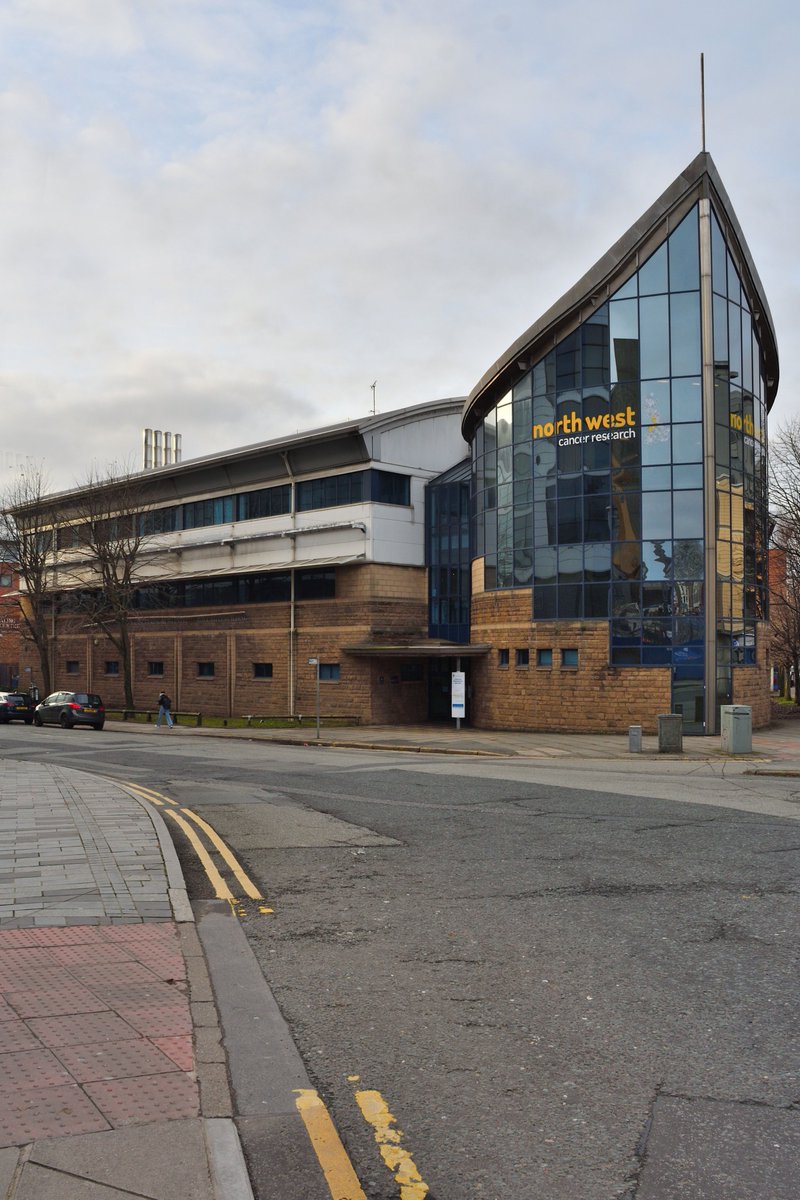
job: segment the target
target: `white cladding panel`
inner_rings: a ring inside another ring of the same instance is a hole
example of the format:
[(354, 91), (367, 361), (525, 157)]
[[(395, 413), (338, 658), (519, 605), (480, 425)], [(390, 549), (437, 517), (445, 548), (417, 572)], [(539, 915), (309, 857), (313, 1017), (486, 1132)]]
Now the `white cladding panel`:
[(372, 454), (380, 454), (379, 463), (389, 469), (392, 465), (419, 468), (437, 475), (467, 457), (470, 448), (461, 435), (461, 412), (410, 421), (403, 425), (380, 432), (379, 446), (373, 446)]

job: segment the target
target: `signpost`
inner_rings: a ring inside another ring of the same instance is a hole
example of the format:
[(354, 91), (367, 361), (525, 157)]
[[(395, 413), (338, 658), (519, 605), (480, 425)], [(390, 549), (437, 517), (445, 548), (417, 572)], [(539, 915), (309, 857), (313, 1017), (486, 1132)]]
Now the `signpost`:
[(320, 737), (320, 666), (318, 658), (309, 658), (308, 663), (316, 668), (316, 740), (319, 741)]
[(460, 721), (465, 715), (466, 684), (465, 679), (465, 672), (459, 671), (451, 672), (451, 716), (456, 719), (456, 728), (460, 731)]

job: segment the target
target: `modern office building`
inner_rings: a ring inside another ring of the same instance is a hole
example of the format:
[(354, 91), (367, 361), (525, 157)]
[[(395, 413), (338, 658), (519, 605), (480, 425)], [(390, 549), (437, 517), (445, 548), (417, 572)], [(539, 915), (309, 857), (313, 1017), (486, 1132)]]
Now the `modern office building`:
[[(450, 717), (451, 671), (466, 672), (467, 720), (483, 728), (620, 731), (635, 723), (653, 731), (660, 713), (681, 712), (686, 733), (716, 733), (721, 703), (749, 704), (757, 726), (769, 720), (766, 419), (778, 387), (778, 355), (769, 309), (744, 236), (710, 156), (703, 152), (577, 284), (510, 346), (466, 398), (434, 402), (142, 472), (145, 545), (138, 561), (132, 644), (135, 707), (149, 708), (163, 687), (178, 709), (226, 715), (295, 715), (312, 713), (319, 665), (322, 713), (372, 723), (405, 723)], [(53, 685), (100, 691), (111, 706), (123, 703), (119, 658), (102, 632), (66, 602), (53, 624)], [(79, 575), (82, 552), (74, 492), (48, 498), (55, 528), (54, 595), (91, 583)]]
[(539, 729), (621, 730), (636, 722), (652, 730), (660, 713), (681, 712), (686, 732), (717, 732), (720, 703), (751, 704), (754, 724), (768, 721), (767, 528), (766, 416), (778, 388), (778, 358), (774, 330), (764, 292), (736, 216), (711, 158), (702, 152), (619, 241), (558, 303), (511, 345), (473, 390), (464, 409), (463, 432), (472, 449), (475, 546), (472, 575), (471, 638), (492, 645), (492, 653), (473, 665), (473, 719), (477, 725)]

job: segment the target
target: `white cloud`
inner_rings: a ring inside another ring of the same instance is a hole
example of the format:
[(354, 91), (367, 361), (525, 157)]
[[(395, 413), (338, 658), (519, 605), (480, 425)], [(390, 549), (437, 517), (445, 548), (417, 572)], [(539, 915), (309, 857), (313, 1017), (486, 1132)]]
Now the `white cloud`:
[[(793, 151), (798, 112), (792, 49), (800, 22), (792, 5), (766, 2), (758, 13), (730, 4), (656, 6), (617, 0), (600, 9), (584, 0), (557, 6), (513, 0), (494, 10), (473, 0), (287, 3), (196, 0), (19, 0), (0, 11), (0, 143), (4, 217), (0, 230), (0, 383), (8, 445), (45, 447), (60, 483), (82, 477), (88, 458), (124, 459), (137, 453), (142, 424), (179, 429), (187, 456), (369, 411), (374, 378), (380, 409), (468, 391), (497, 356), (617, 239), (699, 149), (699, 51), (706, 45), (709, 143), (760, 270), (779, 333), (784, 381), (798, 374), (797, 161)], [(797, 410), (787, 385), (776, 412)]]

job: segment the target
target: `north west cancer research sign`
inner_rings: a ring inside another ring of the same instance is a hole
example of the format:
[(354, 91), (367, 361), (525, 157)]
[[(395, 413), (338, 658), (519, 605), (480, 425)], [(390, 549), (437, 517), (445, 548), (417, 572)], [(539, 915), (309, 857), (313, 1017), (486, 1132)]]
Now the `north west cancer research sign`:
[(537, 423), (532, 425), (532, 436), (534, 441), (540, 438), (558, 437), (557, 445), (561, 447), (582, 445), (591, 442), (603, 442), (636, 439), (638, 421), (636, 412), (633, 406), (629, 405), (623, 410), (616, 413), (604, 413), (582, 416), (572, 411), (560, 417), (554, 422)]

